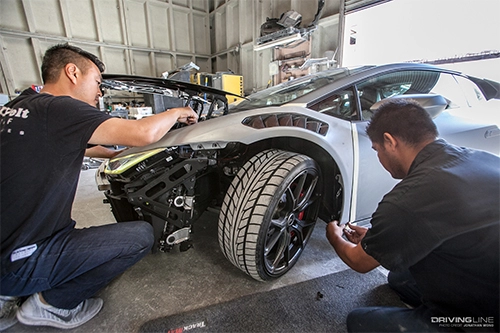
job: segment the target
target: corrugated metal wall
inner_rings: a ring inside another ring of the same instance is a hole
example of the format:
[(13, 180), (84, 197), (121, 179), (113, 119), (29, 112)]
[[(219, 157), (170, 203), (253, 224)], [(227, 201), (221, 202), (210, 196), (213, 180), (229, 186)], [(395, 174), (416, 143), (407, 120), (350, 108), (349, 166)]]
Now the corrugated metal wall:
[[(197, 64), (202, 72), (231, 71), (244, 76), (246, 93), (260, 89), (266, 85), (269, 79), (269, 63), (272, 59), (272, 50), (254, 52), (253, 47), (254, 40), (259, 37), (261, 24), (265, 22), (267, 17), (279, 17), (281, 13), (294, 9), (302, 15), (304, 24), (312, 21), (317, 9), (317, 0), (113, 0), (0, 0), (0, 67), (2, 74), (0, 79), (1, 93), (12, 95), (32, 84), (41, 84), (40, 67), (43, 54), (47, 48), (57, 43), (68, 42), (98, 55), (106, 64), (108, 73), (118, 73), (151, 76), (160, 76), (164, 71), (169, 71), (192, 61)], [(326, 0), (325, 8), (317, 30), (313, 36), (313, 57), (321, 57), (326, 50), (335, 50), (338, 43), (338, 16), (340, 0)]]
[(41, 59), (46, 49), (56, 43), (69, 42), (99, 56), (106, 64), (108, 73), (121, 73), (151, 76), (159, 76), (164, 72), (193, 61), (204, 71), (211, 71), (211, 58), (208, 1), (173, 0), (169, 2), (151, 0), (0, 0), (0, 63), (3, 73), (2, 91), (10, 94), (29, 85), (42, 83), (39, 72)]
[[(269, 64), (273, 59), (273, 49), (258, 51), (253, 50), (255, 42), (260, 35), (260, 26), (266, 22), (266, 18), (279, 18), (281, 14), (289, 10), (294, 10), (302, 15), (302, 26), (306, 25), (313, 21), (318, 8), (318, 0), (214, 0), (210, 8), (210, 19), (213, 30), (212, 51), (212, 67), (214, 71), (226, 71), (231, 70), (244, 76), (245, 93), (249, 93), (266, 87), (271, 77), (269, 73)], [(337, 49), (338, 44), (340, 0), (326, 0), (322, 15), (317, 30), (313, 33), (311, 58), (322, 58), (325, 51)]]

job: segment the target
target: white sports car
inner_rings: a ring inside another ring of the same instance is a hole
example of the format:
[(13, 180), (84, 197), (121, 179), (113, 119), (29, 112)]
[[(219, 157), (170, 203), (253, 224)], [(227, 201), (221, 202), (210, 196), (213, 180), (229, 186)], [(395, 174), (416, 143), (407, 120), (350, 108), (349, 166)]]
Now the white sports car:
[(105, 192), (117, 221), (144, 219), (153, 225), (158, 249), (164, 251), (180, 243), (181, 250), (189, 248), (191, 229), (204, 222), (198, 218), (209, 206), (219, 211), (218, 237), (221, 250), (233, 264), (257, 280), (277, 278), (291, 269), (305, 248), (318, 218), (327, 221), (335, 219), (366, 225), (383, 195), (393, 187), (396, 181), (381, 166), (365, 132), (366, 125), (382, 100), (390, 98), (410, 98), (416, 100), (433, 116), (441, 136), (451, 143), (486, 150), (496, 154), (500, 153), (500, 130), (481, 113), (487, 109), (487, 100), (500, 98), (499, 83), (423, 64), (404, 63), (356, 68), (339, 68), (299, 78), (253, 94), (236, 104), (228, 106), (225, 92), (177, 81), (105, 74), (103, 85), (109, 88), (168, 95), (183, 100), (200, 114), (200, 122), (194, 125), (174, 128), (160, 141), (149, 146), (130, 149), (101, 166), (96, 175), (99, 188)]

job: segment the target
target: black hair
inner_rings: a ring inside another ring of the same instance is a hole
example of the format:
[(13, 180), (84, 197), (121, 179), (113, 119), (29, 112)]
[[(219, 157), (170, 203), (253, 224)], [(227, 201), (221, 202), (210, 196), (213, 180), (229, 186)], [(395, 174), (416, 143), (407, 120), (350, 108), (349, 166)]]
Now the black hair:
[(415, 101), (402, 99), (394, 99), (383, 103), (375, 113), (371, 119), (366, 129), (366, 132), (372, 142), (382, 144), (384, 140), (383, 136), (385, 132), (402, 140), (406, 143), (412, 146), (416, 146), (429, 140), (434, 140), (438, 135), (438, 131), (434, 122), (428, 112)]
[(86, 73), (89, 64), (87, 60), (89, 60), (96, 65), (101, 73), (105, 70), (105, 66), (103, 62), (98, 59), (95, 55), (80, 48), (65, 43), (63, 44), (58, 44), (53, 46), (46, 51), (43, 60), (41, 70), (43, 83), (49, 83), (54, 82), (59, 78), (60, 72), (68, 63), (73, 63), (78, 66), (83, 73)]

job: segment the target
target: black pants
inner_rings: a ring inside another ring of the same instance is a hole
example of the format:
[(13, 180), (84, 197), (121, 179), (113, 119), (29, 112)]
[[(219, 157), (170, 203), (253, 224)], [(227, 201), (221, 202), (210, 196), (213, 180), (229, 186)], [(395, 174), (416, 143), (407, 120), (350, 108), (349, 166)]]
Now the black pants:
[(417, 287), (415, 282), (409, 271), (403, 272), (390, 272), (388, 278), (389, 285), (400, 297), (403, 302), (414, 308), (382, 307), (368, 307), (356, 309), (349, 314), (347, 318), (347, 328), (349, 332), (436, 332), (449, 331), (448, 328), (439, 327), (439, 325), (432, 322), (432, 317), (437, 317), (441, 316), (422, 305), (420, 298), (421, 294)]

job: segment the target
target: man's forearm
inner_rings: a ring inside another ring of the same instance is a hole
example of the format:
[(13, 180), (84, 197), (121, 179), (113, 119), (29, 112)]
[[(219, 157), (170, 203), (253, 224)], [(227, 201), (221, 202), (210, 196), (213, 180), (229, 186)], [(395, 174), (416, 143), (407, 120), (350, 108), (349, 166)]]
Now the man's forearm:
[(157, 141), (163, 137), (172, 127), (177, 121), (179, 117), (179, 112), (177, 112), (177, 109), (171, 109), (150, 117), (146, 117), (139, 120), (137, 120), (137, 124), (142, 127), (141, 135), (147, 138), (147, 144), (153, 143)]
[(137, 120), (129, 120), (117, 118), (111, 118), (103, 122), (94, 132), (89, 142), (90, 144), (111, 145), (121, 145), (130, 147), (139, 146), (144, 146), (158, 141), (165, 135), (180, 118), (188, 116), (191, 114), (197, 115), (190, 109), (186, 108), (174, 108), (159, 114)]
[(329, 241), (338, 255), (349, 267), (353, 268), (352, 265), (352, 261), (350, 258), (349, 254), (353, 249), (356, 245), (343, 239), (343, 238), (337, 235), (333, 235), (333, 236), (329, 238)]
[(86, 149), (85, 154), (86, 157), (97, 158), (111, 158), (115, 156), (121, 152), (123, 150), (117, 150), (111, 149), (98, 145), (93, 147)]
[(329, 236), (328, 240), (344, 263), (345, 263), (352, 269), (360, 273), (365, 273), (379, 266), (379, 263), (372, 257), (365, 253), (360, 244), (354, 244), (344, 239), (340, 236), (336, 234)]

